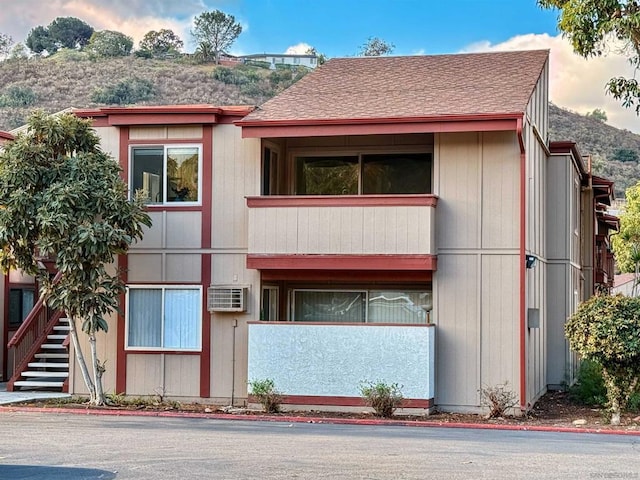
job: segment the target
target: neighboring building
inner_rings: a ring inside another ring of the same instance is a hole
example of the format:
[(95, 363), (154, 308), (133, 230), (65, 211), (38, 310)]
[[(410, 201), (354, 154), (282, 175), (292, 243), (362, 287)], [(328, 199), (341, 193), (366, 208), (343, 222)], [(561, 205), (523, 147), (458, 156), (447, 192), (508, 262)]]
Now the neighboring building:
[(640, 295), (640, 290), (636, 284), (636, 275), (633, 273), (626, 273), (622, 274), (615, 275), (614, 282), (614, 286), (612, 292), (614, 294), (621, 294), (627, 296), (636, 296)]
[(318, 60), (316, 55), (310, 54), (269, 54), (266, 53), (262, 54), (253, 54), (240, 57), (244, 62), (261, 62), (268, 63), (273, 70), (279, 65), (286, 65), (295, 67), (299, 66), (303, 66), (314, 70), (318, 65)]
[(13, 140), (13, 135), (7, 132), (3, 131), (0, 130), (0, 146), (7, 142), (8, 141)]
[[(127, 269), (128, 294), (122, 300), (122, 315), (114, 318), (99, 357), (108, 359), (105, 389), (131, 395), (154, 395), (227, 404), (247, 402), (247, 381), (272, 378), (290, 406), (360, 406), (359, 383), (379, 380), (402, 385), (407, 407), (479, 412), (481, 388), (506, 383), (517, 394), (521, 410), (529, 408), (548, 388), (558, 385), (557, 371), (574, 367), (560, 329), (576, 304), (593, 290), (595, 255), (585, 253), (594, 246), (595, 205), (605, 204), (600, 182), (593, 182), (574, 144), (548, 144), (548, 51), (530, 51), (431, 56), (334, 59), (259, 108), (198, 106), (116, 107), (76, 111), (77, 115), (92, 118), (103, 145), (123, 167), (132, 190), (146, 191), (153, 226), (118, 265)], [(67, 389), (75, 394), (84, 391), (81, 377), (72, 365)]]

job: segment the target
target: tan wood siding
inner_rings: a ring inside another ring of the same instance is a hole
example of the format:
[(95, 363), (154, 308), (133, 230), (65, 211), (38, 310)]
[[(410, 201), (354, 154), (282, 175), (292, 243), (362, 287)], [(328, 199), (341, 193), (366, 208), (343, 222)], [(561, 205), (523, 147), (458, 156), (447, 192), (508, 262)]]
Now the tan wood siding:
[(253, 208), (249, 209), (249, 253), (306, 254), (431, 254), (435, 253), (434, 241), (435, 207), (406, 206), (392, 207), (383, 206), (379, 207), (328, 207), (295, 207)]

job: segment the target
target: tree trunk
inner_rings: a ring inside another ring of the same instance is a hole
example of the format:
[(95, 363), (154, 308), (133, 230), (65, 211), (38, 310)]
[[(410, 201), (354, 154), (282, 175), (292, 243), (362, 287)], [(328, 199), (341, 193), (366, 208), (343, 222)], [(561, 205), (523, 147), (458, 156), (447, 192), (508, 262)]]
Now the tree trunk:
[(618, 401), (618, 399), (613, 399), (611, 403), (611, 425), (615, 425), (616, 426), (620, 425), (621, 419), (621, 412), (620, 405)]
[(92, 403), (95, 405), (105, 405), (106, 401), (102, 383), (102, 377), (104, 370), (104, 365), (100, 363), (99, 359), (97, 357), (96, 339), (95, 332), (89, 333), (89, 339), (92, 363), (93, 367), (95, 391), (95, 397)]
[(90, 402), (94, 403), (96, 396), (96, 389), (88, 370), (79, 342), (75, 321), (75, 319), (69, 316), (68, 321), (69, 319), (70, 332), (75, 351), (76, 359), (81, 371), (83, 379), (90, 395)]

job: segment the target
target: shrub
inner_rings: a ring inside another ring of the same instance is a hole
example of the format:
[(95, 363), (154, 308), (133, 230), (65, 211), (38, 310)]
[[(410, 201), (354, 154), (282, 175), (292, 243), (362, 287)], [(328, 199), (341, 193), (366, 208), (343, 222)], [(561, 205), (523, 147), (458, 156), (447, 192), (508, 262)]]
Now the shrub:
[(123, 80), (113, 85), (103, 88), (99, 88), (94, 91), (91, 97), (92, 101), (98, 103), (123, 105), (136, 103), (151, 99), (155, 94), (154, 86), (150, 80), (133, 78)]
[(389, 384), (381, 381), (373, 382), (365, 381), (361, 383), (360, 390), (361, 395), (366, 404), (374, 409), (376, 416), (386, 418), (391, 417), (397, 408), (401, 405), (403, 398), (401, 387), (397, 383)]
[(505, 416), (506, 412), (517, 405), (517, 395), (510, 389), (506, 380), (505, 383), (501, 385), (491, 386), (484, 386), (481, 390), (481, 405), (490, 408), (486, 418), (496, 418)]
[(581, 355), (583, 359), (595, 361), (602, 366), (602, 374), (607, 393), (608, 406), (611, 412), (611, 425), (620, 425), (620, 412), (626, 408), (631, 395), (636, 389), (640, 376), (640, 298), (628, 297), (620, 295), (613, 296), (600, 294), (592, 297), (581, 304), (565, 325), (565, 332), (572, 349)]
[(22, 86), (13, 86), (4, 90), (0, 95), (0, 107), (22, 107), (29, 106), (35, 103), (37, 98), (36, 95), (30, 87)]
[(572, 401), (576, 403), (593, 406), (603, 406), (607, 403), (606, 390), (602, 375), (602, 367), (594, 361), (584, 360), (580, 365), (576, 383), (569, 390), (569, 394)]
[(265, 379), (263, 380), (254, 380), (249, 383), (251, 389), (251, 393), (259, 402), (263, 407), (264, 411), (267, 413), (275, 413), (279, 412), (282, 399), (281, 393), (276, 390), (273, 379)]

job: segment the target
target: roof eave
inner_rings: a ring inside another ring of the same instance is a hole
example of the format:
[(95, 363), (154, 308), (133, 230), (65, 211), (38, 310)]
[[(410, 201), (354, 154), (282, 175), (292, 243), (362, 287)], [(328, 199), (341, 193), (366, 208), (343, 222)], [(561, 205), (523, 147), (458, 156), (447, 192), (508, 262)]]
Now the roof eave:
[(511, 113), (468, 114), (460, 115), (441, 115), (413, 117), (345, 118), (340, 119), (262, 120), (243, 119), (234, 123), (242, 128), (242, 138), (263, 138), (350, 135), (380, 134), (422, 133), (445, 132), (480, 131), (508, 131), (517, 129), (517, 121), (523, 118), (524, 112), (515, 112)]

